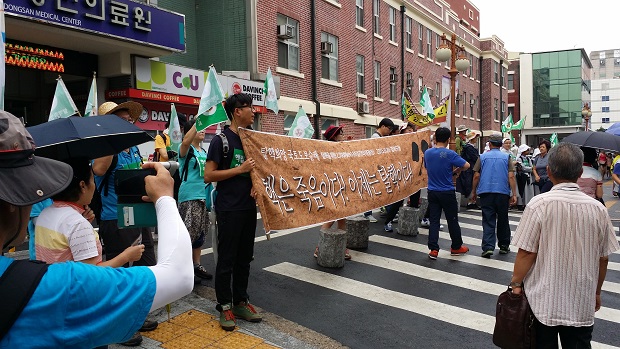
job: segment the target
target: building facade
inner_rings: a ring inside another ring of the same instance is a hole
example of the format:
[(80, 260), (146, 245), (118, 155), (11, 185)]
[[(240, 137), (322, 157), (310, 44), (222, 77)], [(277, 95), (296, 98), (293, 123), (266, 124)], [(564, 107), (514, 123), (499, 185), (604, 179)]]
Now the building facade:
[(591, 109), (592, 113), (591, 122), (593, 130), (600, 129), (606, 129), (616, 122), (620, 122), (620, 49), (594, 51), (590, 53), (590, 59), (593, 65), (592, 74), (592, 101)]

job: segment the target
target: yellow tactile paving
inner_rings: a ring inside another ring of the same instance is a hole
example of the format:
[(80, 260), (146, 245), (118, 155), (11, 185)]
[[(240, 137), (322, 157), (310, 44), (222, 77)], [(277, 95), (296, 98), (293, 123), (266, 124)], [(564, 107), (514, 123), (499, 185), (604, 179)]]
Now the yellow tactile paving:
[(164, 343), (181, 335), (190, 331), (190, 329), (186, 327), (180, 326), (167, 321), (166, 321), (159, 324), (156, 330), (148, 332), (143, 332), (142, 335), (157, 341)]
[(195, 310), (190, 310), (171, 319), (170, 322), (187, 328), (194, 329), (203, 325), (215, 319), (215, 317), (211, 315)]
[(234, 348), (237, 349), (250, 349), (258, 345), (264, 341), (262, 339), (241, 333), (237, 332), (233, 332), (232, 334), (223, 338), (212, 344), (212, 346), (222, 349)]
[(185, 333), (171, 340), (161, 344), (161, 347), (168, 349), (200, 349), (205, 348), (213, 342), (212, 339), (199, 336), (192, 333)]
[(265, 343), (262, 343), (257, 346), (256, 346), (251, 349), (280, 349), (282, 348), (278, 347)]
[(212, 339), (216, 341), (227, 336), (233, 332), (226, 331), (221, 328), (218, 321), (214, 320), (192, 330), (191, 333), (203, 337)]

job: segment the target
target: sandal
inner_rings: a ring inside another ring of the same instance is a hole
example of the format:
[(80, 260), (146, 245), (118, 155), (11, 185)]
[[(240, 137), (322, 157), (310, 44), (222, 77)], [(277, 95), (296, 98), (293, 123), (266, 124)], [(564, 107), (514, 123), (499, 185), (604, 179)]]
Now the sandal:
[[(348, 249), (346, 249), (345, 252), (345, 260), (351, 260), (351, 256)], [(317, 248), (318, 250), (318, 247)]]

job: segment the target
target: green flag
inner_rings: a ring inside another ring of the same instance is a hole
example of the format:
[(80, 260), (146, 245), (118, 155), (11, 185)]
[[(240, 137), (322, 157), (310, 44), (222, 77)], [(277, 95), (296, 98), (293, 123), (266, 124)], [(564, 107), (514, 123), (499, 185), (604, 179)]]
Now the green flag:
[(504, 132), (508, 132), (512, 129), (513, 125), (513, 118), (511, 114), (510, 113), (502, 123), (501, 126), (501, 131)]
[(557, 145), (559, 143), (557, 135), (557, 133), (553, 133), (550, 138), (549, 140), (551, 144), (552, 147)]
[(198, 117), (196, 120), (196, 127), (197, 131), (201, 131), (214, 124), (224, 122), (228, 120), (226, 113), (221, 102), (225, 99), (223, 91), (219, 82), (215, 68), (212, 66), (209, 71), (202, 94), (198, 111)]
[(522, 130), (524, 126), (525, 118), (526, 117), (523, 117), (516, 123), (511, 127), (511, 130)]
[(96, 78), (96, 74), (94, 74), (90, 89), (84, 115), (85, 117), (97, 115), (97, 91)]
[(435, 117), (433, 106), (430, 99), (426, 86), (425, 86), (423, 90), (423, 93), (421, 98), (420, 103), (422, 107), (422, 115), (424, 115), (433, 120)]
[(66, 87), (60, 75), (57, 80), (57, 84), (49, 116), (47, 121), (51, 121), (56, 119), (65, 118), (79, 113), (79, 112)]
[[(170, 137), (171, 147), (172, 150), (178, 153), (181, 144), (183, 139), (183, 136), (180, 129), (180, 126), (176, 110), (174, 103), (171, 103), (171, 107), (170, 120), (168, 131), (168, 136)], [(171, 160), (173, 159), (168, 159)]]
[(268, 69), (266, 77), (264, 84), (265, 103), (266, 108), (270, 109), (277, 115), (279, 111), (278, 101), (275, 86), (270, 67)]
[(404, 89), (402, 94), (401, 101), (401, 119), (404, 120), (407, 118), (406, 106), (405, 99), (405, 92)]
[(314, 133), (314, 129), (311, 124), (310, 121), (301, 105), (298, 111), (289, 131), (288, 136), (299, 138), (311, 138)]

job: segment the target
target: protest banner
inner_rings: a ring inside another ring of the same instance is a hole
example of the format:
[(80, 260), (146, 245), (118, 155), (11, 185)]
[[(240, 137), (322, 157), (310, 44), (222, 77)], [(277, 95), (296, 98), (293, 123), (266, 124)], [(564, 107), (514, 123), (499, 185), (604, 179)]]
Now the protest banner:
[(369, 139), (340, 142), (331, 142), (312, 139), (297, 138), (243, 129), (239, 130), (246, 158), (254, 158), (256, 166), (250, 173), (257, 196), (257, 201), (266, 231), (294, 228), (340, 219), (393, 203), (411, 195), (427, 185), (427, 174), (423, 162), (423, 153), (430, 145), (430, 131)]

